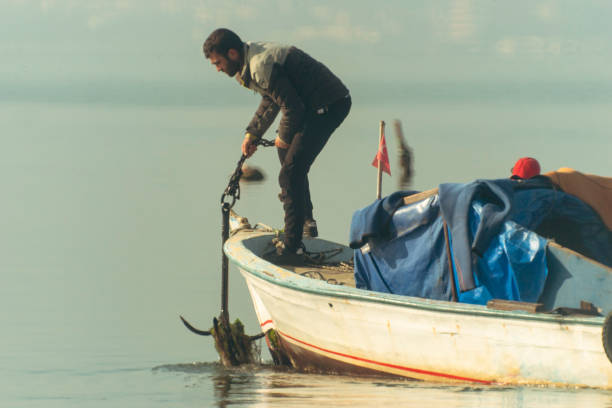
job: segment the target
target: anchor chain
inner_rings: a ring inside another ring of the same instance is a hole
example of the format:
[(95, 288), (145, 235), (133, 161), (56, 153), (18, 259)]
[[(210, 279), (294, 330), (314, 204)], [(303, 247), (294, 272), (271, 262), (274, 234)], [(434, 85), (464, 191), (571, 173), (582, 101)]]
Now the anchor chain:
[[(232, 175), (228, 184), (221, 197), (222, 221), (222, 272), (221, 309), (219, 320), (213, 319), (214, 329), (207, 331), (197, 329), (181, 316), (180, 317), (185, 327), (194, 333), (205, 336), (212, 335), (215, 339), (216, 347), (222, 361), (225, 366), (236, 365), (249, 361), (250, 357), (248, 355), (240, 357), (241, 353), (240, 349), (248, 346), (237, 344), (246, 341), (250, 342), (258, 339), (266, 335), (262, 333), (253, 336), (249, 336), (242, 334), (242, 337), (234, 338), (232, 327), (239, 327), (238, 331), (243, 333), (242, 324), (238, 321), (230, 327), (228, 308), (228, 259), (223, 250), (223, 246), (229, 237), (229, 219), (230, 211), (240, 197), (240, 179), (243, 173), (242, 168), (247, 156), (243, 154), (238, 162), (235, 170)], [(256, 146), (260, 145), (265, 147), (274, 146), (274, 141), (272, 141), (261, 138), (255, 142)]]
[[(225, 325), (229, 325), (228, 302), (228, 259), (223, 250), (223, 246), (229, 237), (229, 219), (230, 211), (240, 197), (240, 179), (243, 173), (242, 168), (247, 156), (242, 154), (232, 175), (228, 184), (221, 197), (222, 221), (222, 285), (220, 321)], [(270, 146), (274, 146), (274, 141), (272, 141), (261, 138), (255, 142), (255, 145)], [(230, 197), (229, 202), (227, 197)]]
[(225, 327), (229, 327), (228, 298), (228, 259), (223, 250), (223, 246), (229, 237), (229, 215), (231, 206), (226, 202), (222, 202), (222, 246), (221, 250), (222, 254), (222, 285), (220, 318), (221, 322)]
[[(224, 210), (227, 206), (227, 213), (233, 207), (238, 199), (240, 199), (240, 179), (243, 173), (242, 169), (243, 165), (247, 158), (247, 156), (243, 154), (238, 162), (235, 170), (230, 178), (229, 182), (221, 197), (221, 203)], [(274, 146), (274, 141), (261, 138), (254, 142), (256, 146), (260, 145), (265, 147)]]

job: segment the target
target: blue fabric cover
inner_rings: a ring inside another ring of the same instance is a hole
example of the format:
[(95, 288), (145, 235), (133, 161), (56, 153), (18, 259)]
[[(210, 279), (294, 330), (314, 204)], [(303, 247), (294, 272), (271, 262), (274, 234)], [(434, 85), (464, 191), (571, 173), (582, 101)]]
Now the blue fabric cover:
[[(452, 296), (448, 259), (446, 252), (442, 218), (439, 215), (439, 203), (436, 195), (414, 204), (402, 207), (390, 216), (384, 214), (385, 208), (394, 207), (398, 198), (392, 195), (355, 214), (353, 218), (353, 226), (351, 236), (358, 231), (363, 231), (363, 235), (368, 237), (369, 252), (364, 254), (359, 249), (355, 250), (355, 278), (357, 287), (387, 293), (399, 294), (444, 300), (450, 300)], [(376, 228), (376, 223), (361, 223), (368, 215), (377, 220), (384, 220), (387, 229)]]
[[(475, 288), (474, 275), (472, 271), (476, 260), (472, 253), (482, 256), (486, 249), (492, 237), (496, 235), (500, 229), (510, 210), (513, 192), (511, 180), (499, 180), (493, 181), (483, 180), (468, 184), (440, 184), (439, 191), (442, 213), (449, 226), (450, 233), (453, 237), (453, 250), (455, 255), (456, 271), (459, 276), (459, 288), (461, 292)], [(470, 230), (469, 217), (472, 201), (477, 198), (483, 200), (482, 216), (481, 221), (472, 236)]]
[[(483, 304), (491, 298), (537, 302), (543, 288), (547, 274), (545, 254), (546, 241), (533, 231), (560, 234), (560, 243), (577, 250), (609, 266), (612, 262), (612, 235), (595, 212), (575, 197), (553, 189), (548, 179), (542, 177), (527, 181), (503, 180), (479, 180), (466, 184), (442, 184), (438, 195), (408, 206), (401, 207), (402, 198), (411, 192), (397, 192), (353, 214), (350, 237), (350, 246), (356, 249), (368, 242), (370, 251), (364, 254), (361, 250), (355, 250), (355, 276), (357, 287), (389, 293), (448, 300), (452, 298), (451, 275), (456, 282), (458, 301)], [(453, 264), (453, 275), (450, 270), (444, 240), (443, 219), (447, 220)]]
[(612, 233), (606, 226), (599, 215), (588, 205), (576, 197), (558, 190), (537, 188), (529, 189), (527, 184), (526, 188), (515, 189), (512, 209), (509, 215), (509, 219), (546, 237), (553, 238), (560, 244), (576, 251), (605, 265), (612, 267)]
[(386, 235), (391, 220), (394, 213), (403, 203), (403, 197), (418, 193), (415, 191), (398, 191), (380, 200), (376, 200), (370, 205), (362, 209), (355, 212), (352, 217), (349, 241), (349, 246), (354, 249), (359, 248), (365, 244), (369, 238), (380, 238)]

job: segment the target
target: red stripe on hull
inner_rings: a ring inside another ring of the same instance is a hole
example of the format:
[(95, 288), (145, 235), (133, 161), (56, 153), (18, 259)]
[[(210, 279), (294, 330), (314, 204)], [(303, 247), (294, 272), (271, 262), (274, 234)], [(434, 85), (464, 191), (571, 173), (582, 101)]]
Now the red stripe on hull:
[[(309, 371), (321, 371), (321, 368), (330, 369), (334, 372), (344, 373), (375, 374), (379, 375), (382, 374), (400, 376), (400, 375), (377, 370), (373, 368), (362, 367), (330, 358), (299, 346), (286, 340), (281, 337), (283, 347), (289, 355), (296, 368), (305, 369)], [(380, 362), (330, 350), (305, 342), (280, 331), (277, 332), (282, 336), (313, 349), (348, 359), (362, 362), (382, 367), (387, 367), (406, 372), (408, 377), (412, 378), (407, 373), (412, 373), (456, 381), (460, 381), (487, 384), (491, 384), (491, 381), (470, 378), (407, 367), (388, 363)]]

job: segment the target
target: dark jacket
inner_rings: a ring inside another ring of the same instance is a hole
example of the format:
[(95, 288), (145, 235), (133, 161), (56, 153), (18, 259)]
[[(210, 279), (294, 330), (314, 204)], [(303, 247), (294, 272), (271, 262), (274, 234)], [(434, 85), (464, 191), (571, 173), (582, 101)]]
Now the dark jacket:
[(278, 130), (280, 138), (286, 143), (291, 143), (294, 135), (302, 130), (304, 124), (305, 116), (308, 112), (313, 112), (347, 96), (349, 92), (345, 85), (324, 65), (296, 47), (285, 47), (273, 44), (259, 43), (246, 43), (245, 48), (245, 61), (241, 76), (243, 85), (258, 92), (262, 95), (262, 100), (253, 118), (247, 127), (247, 132), (259, 138), (264, 134), (275, 119), (280, 109), (283, 113)]

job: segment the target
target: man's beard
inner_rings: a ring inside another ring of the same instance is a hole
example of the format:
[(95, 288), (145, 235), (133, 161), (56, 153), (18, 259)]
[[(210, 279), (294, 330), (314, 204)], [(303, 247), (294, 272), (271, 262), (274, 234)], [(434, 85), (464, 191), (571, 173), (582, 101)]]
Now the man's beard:
[(228, 61), (226, 73), (229, 77), (233, 77), (240, 71), (241, 65), (239, 61), (232, 61), (232, 60), (228, 58)]

